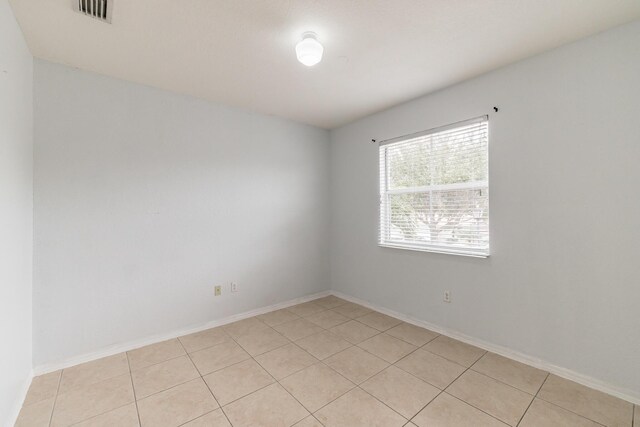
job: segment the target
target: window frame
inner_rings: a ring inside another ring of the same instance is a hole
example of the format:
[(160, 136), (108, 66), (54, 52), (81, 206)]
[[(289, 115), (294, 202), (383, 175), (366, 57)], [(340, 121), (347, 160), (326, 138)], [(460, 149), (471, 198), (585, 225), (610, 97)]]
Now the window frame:
[[(448, 245), (439, 245), (431, 243), (407, 242), (384, 238), (383, 231), (390, 232), (391, 227), (385, 227), (385, 222), (390, 225), (391, 205), (389, 201), (389, 195), (406, 194), (417, 194), (432, 193), (433, 191), (460, 190), (489, 189), (489, 119), (488, 115), (478, 117), (427, 130), (382, 141), (378, 144), (379, 156), (379, 194), (378, 225), (378, 247), (401, 249), (423, 252), (485, 258), (490, 257), (490, 190), (487, 196), (487, 221), (489, 237), (486, 250), (478, 250), (464, 247), (458, 248)], [(390, 173), (386, 149), (385, 154), (383, 167), (382, 147), (433, 134), (482, 122), (486, 122), (487, 130), (487, 141), (486, 145), (487, 157), (487, 180), (447, 184), (440, 184), (394, 189), (389, 189)], [(387, 209), (383, 216), (383, 208)], [(384, 183), (385, 188), (381, 188)], [(386, 197), (386, 202), (382, 199)]]

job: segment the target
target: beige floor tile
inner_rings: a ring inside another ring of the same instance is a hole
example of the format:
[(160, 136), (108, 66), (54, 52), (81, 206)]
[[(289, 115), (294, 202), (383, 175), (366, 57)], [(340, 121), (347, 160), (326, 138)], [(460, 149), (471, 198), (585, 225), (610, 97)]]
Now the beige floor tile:
[(309, 412), (284, 390), (280, 385), (276, 383), (262, 389), (230, 404), (225, 407), (224, 410), (234, 427), (289, 427), (308, 416)]
[(300, 317), (290, 311), (286, 309), (282, 309), (274, 311), (257, 317), (268, 325), (273, 327), (296, 319)]
[(458, 376), (464, 372), (466, 368), (432, 353), (418, 349), (395, 364), (396, 366), (441, 389), (445, 388), (455, 380)]
[(390, 367), (363, 383), (360, 387), (408, 419), (414, 416), (441, 392), (439, 389), (394, 366)]
[(184, 427), (232, 427), (222, 409), (217, 409), (209, 413), (185, 424), (184, 423)]
[(419, 347), (434, 339), (440, 335), (438, 333), (404, 322), (386, 331), (387, 334)]
[(236, 339), (242, 335), (261, 330), (268, 328), (268, 325), (255, 317), (251, 317), (223, 326), (224, 331), (228, 334), (233, 338)]
[(369, 309), (360, 305), (349, 302), (347, 303), (337, 307), (332, 310), (344, 316), (354, 319), (365, 315), (373, 311)]
[(557, 406), (536, 398), (528, 409), (518, 427), (554, 427), (558, 426), (569, 427), (599, 427), (599, 424), (568, 411)]
[(535, 396), (549, 373), (535, 368), (501, 356), (488, 352), (477, 362), (473, 365), (472, 369), (517, 388)]
[(41, 400), (29, 405), (23, 406), (20, 412), (14, 427), (48, 427), (51, 419), (55, 398), (48, 398), (50, 399)]
[(319, 363), (296, 373), (286, 378), (280, 382), (284, 388), (292, 394), (298, 401), (304, 405), (307, 410), (314, 412), (354, 387), (355, 385), (328, 367)]
[(397, 319), (378, 312), (372, 312), (364, 316), (357, 318), (357, 322), (358, 321), (366, 325), (376, 329), (380, 331), (385, 331), (401, 323), (401, 321)]
[(290, 343), (289, 339), (286, 338), (271, 328), (270, 328), (243, 335), (237, 339), (237, 343), (241, 346), (252, 356), (256, 356)]
[(450, 394), (508, 424), (514, 426), (517, 424), (533, 399), (533, 396), (479, 373), (470, 370), (465, 373), (450, 386), (445, 390)]
[(568, 380), (563, 379), (554, 375), (550, 375), (547, 379), (539, 392), (538, 397), (589, 419), (608, 426), (630, 426), (633, 414), (633, 405), (620, 399), (589, 388)]
[(101, 382), (75, 388), (63, 394), (58, 395), (56, 402), (51, 424), (52, 427), (68, 426), (88, 419), (95, 416), (102, 414), (134, 402), (134, 396), (130, 376), (127, 374), (108, 379)]
[(349, 318), (340, 314), (330, 310), (325, 311), (321, 312), (305, 317), (309, 321), (325, 329), (329, 329), (336, 326), (346, 322), (350, 320)]
[(59, 393), (65, 393), (74, 388), (94, 384), (107, 379), (129, 373), (129, 365), (127, 359), (127, 355), (124, 353), (114, 355), (71, 367), (63, 370), (60, 382)]
[(464, 366), (469, 367), (472, 365), (486, 353), (486, 351), (454, 339), (441, 335), (428, 343), (422, 348)]
[(127, 352), (131, 369), (132, 370), (136, 370), (169, 360), (186, 354), (186, 353), (182, 345), (178, 339), (173, 339), (150, 345), (134, 350)]
[(404, 426), (408, 421), (370, 395), (360, 389), (354, 389), (323, 408), (314, 414), (321, 423), (328, 427), (385, 427)]
[(139, 400), (151, 395), (194, 379), (201, 376), (187, 355), (134, 371), (131, 374), (137, 399)]
[(323, 427), (321, 423), (315, 418), (312, 416), (308, 416), (308, 417), (299, 422), (294, 425), (294, 427)]
[(297, 341), (296, 343), (305, 350), (315, 357), (322, 360), (351, 346), (350, 343), (336, 335), (328, 331), (324, 331), (319, 333), (312, 335)]
[(219, 406), (209, 390), (207, 386), (201, 378), (196, 379), (148, 397), (137, 402), (142, 427), (170, 427), (179, 426), (218, 408)]
[(187, 335), (178, 338), (187, 352), (190, 353), (214, 346), (226, 342), (230, 340), (229, 336), (225, 333), (223, 328), (219, 327), (217, 328), (213, 328)]
[(460, 427), (464, 426), (483, 427), (506, 427), (507, 425), (483, 412), (443, 392), (437, 397), (412, 420), (414, 424), (420, 427), (430, 427), (434, 426), (445, 427)]
[(350, 321), (330, 329), (330, 331), (343, 338), (353, 344), (357, 344), (380, 333), (381, 332), (354, 320)]
[(324, 307), (312, 301), (293, 306), (286, 309), (297, 315), (302, 317), (306, 316), (326, 310)]
[(60, 370), (50, 373), (34, 377), (30, 385), (27, 395), (23, 404), (28, 405), (55, 397), (57, 393), (62, 371)]
[(298, 318), (289, 322), (275, 326), (274, 329), (289, 339), (295, 341), (322, 331), (323, 329), (317, 325), (305, 319)]
[(258, 363), (251, 359), (228, 367), (205, 376), (204, 379), (209, 386), (215, 397), (221, 405), (225, 405), (231, 402), (268, 385), (275, 381)]
[(302, 349), (295, 344), (292, 343), (258, 356), (254, 359), (276, 379), (279, 380), (301, 370), (318, 362), (318, 360)]
[(73, 426), (75, 427), (139, 427), (139, 423), (138, 414), (135, 402), (89, 419)]
[(325, 363), (333, 369), (354, 383), (359, 384), (386, 368), (389, 364), (383, 360), (357, 347), (351, 347), (326, 359)]
[(232, 341), (227, 342), (190, 354), (190, 357), (201, 375), (205, 375), (243, 361), (249, 359), (250, 355), (236, 343)]
[(417, 349), (417, 347), (399, 339), (383, 333), (375, 336), (359, 344), (358, 346), (390, 363), (394, 363), (410, 353)]
[(329, 296), (314, 300), (313, 302), (322, 306), (325, 308), (330, 309), (346, 304), (348, 301), (342, 299), (333, 295), (329, 295)]

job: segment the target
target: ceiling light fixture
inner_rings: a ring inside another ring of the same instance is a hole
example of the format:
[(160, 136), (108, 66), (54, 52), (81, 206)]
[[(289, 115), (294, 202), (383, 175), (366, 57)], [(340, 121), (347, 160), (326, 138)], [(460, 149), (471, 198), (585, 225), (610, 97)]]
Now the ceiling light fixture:
[(302, 36), (302, 40), (296, 44), (296, 55), (299, 62), (309, 67), (315, 65), (321, 61), (323, 54), (323, 47), (317, 39), (317, 35), (312, 32), (305, 32)]

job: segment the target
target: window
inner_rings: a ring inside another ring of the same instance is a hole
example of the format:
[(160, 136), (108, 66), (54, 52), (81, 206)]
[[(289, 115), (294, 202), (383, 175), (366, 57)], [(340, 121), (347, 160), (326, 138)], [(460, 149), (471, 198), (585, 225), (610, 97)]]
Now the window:
[(488, 117), (483, 117), (383, 142), (379, 146), (380, 170), (380, 219), (379, 242), (380, 246), (485, 257), (489, 255), (488, 121)]

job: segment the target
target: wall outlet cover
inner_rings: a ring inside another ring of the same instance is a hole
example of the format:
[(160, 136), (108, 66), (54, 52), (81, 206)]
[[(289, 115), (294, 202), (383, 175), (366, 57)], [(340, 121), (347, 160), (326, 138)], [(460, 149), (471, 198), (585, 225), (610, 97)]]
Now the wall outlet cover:
[(444, 292), (443, 301), (447, 303), (451, 303), (451, 293), (450, 291), (446, 291)]

